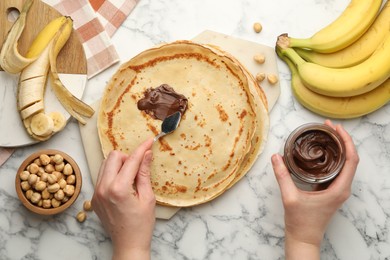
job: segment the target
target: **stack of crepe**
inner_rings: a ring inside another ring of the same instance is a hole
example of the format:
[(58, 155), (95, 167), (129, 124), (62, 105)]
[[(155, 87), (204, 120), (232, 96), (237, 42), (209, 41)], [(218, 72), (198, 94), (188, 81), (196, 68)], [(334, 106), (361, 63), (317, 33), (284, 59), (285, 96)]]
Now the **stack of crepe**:
[(116, 149), (130, 154), (144, 140), (159, 133), (162, 122), (153, 118), (137, 108), (137, 101), (144, 97), (145, 90), (167, 84), (188, 99), (188, 109), (183, 115), (178, 129), (153, 144), (153, 159), (151, 167), (151, 180), (158, 204), (181, 207), (192, 206), (207, 202), (215, 198), (231, 187), (247, 173), (263, 149), (268, 134), (269, 122), (266, 97), (252, 76), (237, 59), (215, 46), (200, 44), (188, 41), (177, 41), (169, 44), (164, 44), (142, 52), (120, 67), (110, 80), (104, 92), (98, 116), (98, 131), (103, 153), (105, 158), (110, 151)]

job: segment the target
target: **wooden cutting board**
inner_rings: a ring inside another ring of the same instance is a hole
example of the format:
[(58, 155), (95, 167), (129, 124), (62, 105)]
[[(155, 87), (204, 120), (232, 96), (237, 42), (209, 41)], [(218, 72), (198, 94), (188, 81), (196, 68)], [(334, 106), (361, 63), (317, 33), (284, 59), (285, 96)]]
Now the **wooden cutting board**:
[[(278, 75), (278, 71), (276, 57), (274, 49), (268, 46), (245, 40), (210, 31), (204, 31), (191, 40), (196, 41), (194, 42), (212, 44), (220, 47), (234, 56), (254, 75), (260, 72), (268, 74), (272, 73)], [(79, 125), (82, 140), (93, 184), (95, 185), (100, 165), (103, 159), (103, 156), (97, 131), (97, 112), (96, 112), (94, 116), (88, 120), (86, 125)], [(269, 111), (270, 111), (278, 99), (280, 92), (280, 87), (279, 82), (273, 85), (272, 86), (266, 79), (261, 85), (267, 97)], [(156, 205), (156, 217), (162, 219), (170, 219), (181, 208)], [(257, 54), (263, 54), (267, 61), (263, 64), (257, 64), (252, 57)], [(99, 110), (100, 101), (90, 104), (97, 111)]]
[[(22, 34), (18, 45), (20, 53), (24, 56), (32, 42), (40, 31), (54, 18), (61, 16), (61, 14), (53, 8), (39, 0), (34, 0), (34, 1), (28, 13), (26, 21), (26, 26)], [(87, 74), (87, 64), (83, 48), (77, 33), (73, 32), (70, 38), (62, 50), (58, 57), (57, 63), (58, 73), (79, 74)], [(15, 15), (21, 11), (22, 7), (26, 0), (0, 0), (0, 45), (1, 47), (8, 33), (14, 22), (12, 18), (14, 13)]]
[[(38, 142), (27, 134), (19, 115), (16, 104), (18, 75), (12, 75), (0, 70), (0, 80), (2, 83), (0, 86), (0, 95), (3, 99), (0, 103), (0, 147), (15, 147), (33, 144)], [(57, 61), (57, 66), (60, 78), (64, 84), (73, 95), (79, 98), (83, 95), (87, 80), (87, 63), (83, 47), (80, 40), (77, 32), (73, 31), (68, 41), (59, 54)], [(25, 28), (18, 43), (19, 52), (24, 55), (39, 32), (53, 19), (62, 15), (58, 11), (39, 0), (34, 1), (27, 15)], [(2, 46), (4, 41), (16, 18), (22, 9), (23, 5), (27, 0), (0, 0), (0, 46)], [(44, 100), (46, 113), (57, 111), (61, 112), (65, 115), (66, 119), (70, 118), (69, 113), (65, 110), (57, 99), (49, 86), (47, 85)]]

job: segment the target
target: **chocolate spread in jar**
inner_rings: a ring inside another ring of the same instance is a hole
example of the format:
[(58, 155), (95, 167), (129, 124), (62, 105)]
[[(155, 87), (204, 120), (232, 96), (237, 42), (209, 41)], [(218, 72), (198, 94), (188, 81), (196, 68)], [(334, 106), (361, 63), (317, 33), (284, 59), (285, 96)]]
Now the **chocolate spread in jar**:
[(183, 115), (187, 108), (188, 100), (184, 95), (175, 92), (173, 88), (166, 84), (163, 84), (156, 88), (150, 88), (145, 91), (143, 98), (138, 101), (137, 105), (138, 109), (144, 111), (155, 119), (164, 120), (168, 116), (178, 111)]
[(310, 174), (317, 175), (328, 174), (335, 170), (338, 164), (339, 164), (340, 158), (338, 146), (334, 140), (334, 139), (324, 132), (320, 131), (312, 130), (302, 134), (296, 139), (292, 153), (294, 161), (298, 167)]
[(345, 161), (345, 150), (344, 143), (338, 135), (336, 131), (328, 126), (321, 124), (307, 124), (297, 128), (297, 129), (292, 132), (286, 142), (284, 149), (284, 157), (286, 165), (291, 173), (300, 180), (309, 183), (321, 183), (329, 181), (335, 177), (341, 170)]

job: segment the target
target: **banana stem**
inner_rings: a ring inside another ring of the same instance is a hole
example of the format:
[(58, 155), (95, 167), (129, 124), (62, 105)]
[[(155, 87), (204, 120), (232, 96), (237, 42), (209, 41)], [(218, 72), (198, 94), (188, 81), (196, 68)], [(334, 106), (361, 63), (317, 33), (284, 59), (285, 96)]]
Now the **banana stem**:
[(287, 57), (293, 62), (295, 66), (298, 66), (307, 62), (292, 48), (284, 48), (286, 49), (279, 48), (279, 50), (282, 56), (286, 56)]
[(307, 48), (309, 48), (311, 47), (311, 41), (310, 39), (306, 39), (294, 38), (290, 37), (289, 40), (289, 47)]

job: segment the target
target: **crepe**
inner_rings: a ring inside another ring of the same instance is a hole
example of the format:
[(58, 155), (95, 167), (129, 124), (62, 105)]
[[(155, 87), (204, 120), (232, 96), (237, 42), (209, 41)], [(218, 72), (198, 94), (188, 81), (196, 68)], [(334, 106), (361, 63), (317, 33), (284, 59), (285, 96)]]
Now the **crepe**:
[(151, 182), (158, 204), (182, 207), (197, 205), (208, 201), (218, 196), (244, 175), (252, 165), (267, 134), (263, 125), (268, 125), (268, 117), (263, 100), (254, 88), (254, 80), (236, 59), (212, 47), (187, 41), (177, 41), (144, 51), (120, 67), (111, 79), (104, 92), (98, 116), (98, 131), (104, 157), (114, 148), (129, 154), (148, 137), (157, 135), (162, 122), (137, 109), (137, 103), (143, 96), (147, 89), (167, 84), (177, 92), (188, 98), (188, 107), (177, 130), (161, 139), (153, 145), (153, 160), (151, 166)]

